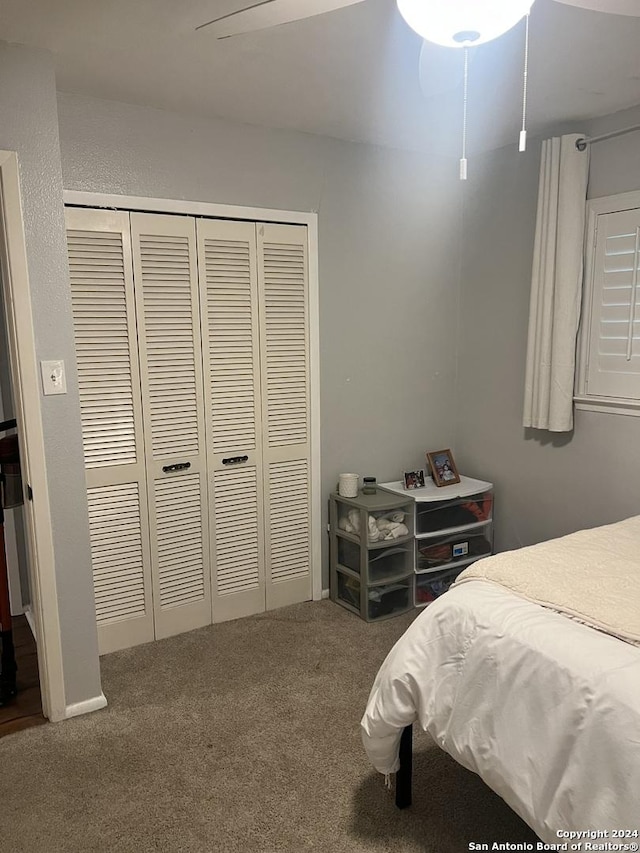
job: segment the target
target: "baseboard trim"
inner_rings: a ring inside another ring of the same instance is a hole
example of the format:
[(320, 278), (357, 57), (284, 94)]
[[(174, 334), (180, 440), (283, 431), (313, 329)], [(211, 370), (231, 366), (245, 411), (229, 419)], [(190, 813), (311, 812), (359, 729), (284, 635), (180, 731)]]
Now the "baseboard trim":
[(64, 719), (68, 719), (103, 709), (108, 705), (107, 700), (102, 692), (100, 695), (84, 701), (72, 704), (66, 706)]
[(324, 599), (328, 599), (330, 595), (330, 590), (328, 589), (323, 589), (322, 591), (321, 598)]

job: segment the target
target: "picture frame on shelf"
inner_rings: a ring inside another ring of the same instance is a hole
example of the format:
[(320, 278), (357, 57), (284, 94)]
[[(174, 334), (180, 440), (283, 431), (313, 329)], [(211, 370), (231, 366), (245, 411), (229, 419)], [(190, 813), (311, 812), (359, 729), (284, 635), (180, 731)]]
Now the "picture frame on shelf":
[(425, 453), (429, 464), (434, 483), (437, 487), (441, 487), (455, 484), (460, 482), (460, 477), (450, 449)]
[(420, 488), (425, 486), (425, 479), (424, 470), (420, 470), (409, 472), (404, 472), (403, 477), (405, 489), (410, 490)]

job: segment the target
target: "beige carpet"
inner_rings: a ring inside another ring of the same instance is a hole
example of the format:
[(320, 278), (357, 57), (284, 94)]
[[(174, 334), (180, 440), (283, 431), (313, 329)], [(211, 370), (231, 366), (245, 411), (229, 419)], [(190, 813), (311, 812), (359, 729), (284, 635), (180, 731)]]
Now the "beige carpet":
[(459, 767), (422, 734), (416, 740), (413, 808), (399, 813), (379, 776), (369, 767), (360, 743), (359, 722), (374, 675), (384, 656), (414, 615), (368, 625), (331, 602), (305, 604), (193, 632), (102, 658), (103, 684), (110, 705), (104, 711), (56, 725), (47, 725), (3, 738), (0, 742), (0, 853), (149, 853), (220, 853), (315, 850), (328, 853), (368, 851), (462, 853), (472, 841), (535, 841), (535, 836), (477, 777)]

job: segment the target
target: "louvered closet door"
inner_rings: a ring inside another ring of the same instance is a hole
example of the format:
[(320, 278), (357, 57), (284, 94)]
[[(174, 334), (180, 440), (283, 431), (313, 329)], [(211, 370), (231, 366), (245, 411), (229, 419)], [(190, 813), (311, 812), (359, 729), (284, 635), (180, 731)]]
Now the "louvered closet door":
[(100, 654), (152, 640), (154, 636), (145, 468), (129, 223), (129, 214), (67, 208), (66, 219), (75, 344), (78, 372), (82, 430), (88, 495), (91, 553)]
[(217, 622), (263, 611), (265, 606), (263, 514), (263, 483), (260, 420), (259, 338), (255, 224), (202, 219), (197, 222), (205, 385), (205, 400), (212, 544), (213, 621)]
[(140, 354), (152, 552), (152, 568), (156, 637), (161, 638), (211, 623), (211, 602), (205, 442), (204, 432), (202, 363), (195, 227), (194, 220), (186, 217), (149, 214), (131, 214), (131, 226)]
[(265, 488), (266, 602), (268, 609), (310, 599), (312, 594), (311, 549), (310, 395), (308, 293), (307, 230), (304, 226), (260, 224), (257, 226), (260, 318), (263, 445)]

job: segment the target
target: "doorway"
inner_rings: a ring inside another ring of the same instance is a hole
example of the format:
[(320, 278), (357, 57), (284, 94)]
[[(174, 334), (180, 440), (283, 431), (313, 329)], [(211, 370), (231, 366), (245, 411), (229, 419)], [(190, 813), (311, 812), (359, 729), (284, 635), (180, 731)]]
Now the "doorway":
[(24, 601), (26, 589), (29, 603), (22, 618), (29, 619), (29, 629), (37, 647), (37, 654), (31, 663), (37, 662), (43, 716), (53, 721), (63, 719), (68, 715), (66, 706), (55, 569), (40, 396), (40, 383), (38, 373), (20, 189), (19, 164), (16, 152), (0, 150), (0, 273), (2, 281), (1, 295), (4, 315), (3, 330), (6, 336), (6, 359), (11, 386), (11, 403), (15, 416), (25, 500), (23, 510), (24, 545), (27, 583), (20, 586), (20, 604)]
[(46, 721), (42, 712), (36, 642), (26, 614), (30, 605), (30, 589), (23, 507), (23, 493), (18, 461), (15, 412), (5, 311), (4, 281), (0, 270), (0, 366), (0, 483), (0, 626), (1, 662), (0, 669), (0, 738), (4, 736)]

